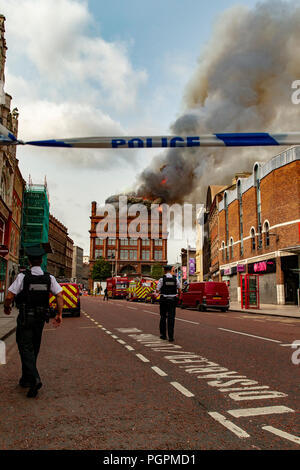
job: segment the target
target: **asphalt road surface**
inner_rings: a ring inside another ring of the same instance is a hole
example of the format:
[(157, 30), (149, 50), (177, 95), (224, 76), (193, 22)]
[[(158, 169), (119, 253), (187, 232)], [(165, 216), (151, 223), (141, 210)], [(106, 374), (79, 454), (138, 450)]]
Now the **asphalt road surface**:
[(300, 354), (290, 346), (296, 340), (300, 340), (300, 320), (295, 319), (237, 313), (205, 312), (177, 309), (175, 327), (175, 340), (172, 344), (159, 338), (159, 305), (112, 300), (105, 302), (100, 298), (82, 298), (81, 318), (64, 318), (62, 327), (56, 329), (50, 324), (45, 326), (38, 366), (43, 385), (36, 399), (27, 399), (25, 390), (18, 386), (20, 363), (14, 335), (7, 339), (7, 365), (0, 365), (0, 415), (5, 418), (0, 421), (0, 450), (17, 449), (48, 450), (52, 449), (179, 450), (217, 450), (300, 449), (299, 393), (300, 389)]

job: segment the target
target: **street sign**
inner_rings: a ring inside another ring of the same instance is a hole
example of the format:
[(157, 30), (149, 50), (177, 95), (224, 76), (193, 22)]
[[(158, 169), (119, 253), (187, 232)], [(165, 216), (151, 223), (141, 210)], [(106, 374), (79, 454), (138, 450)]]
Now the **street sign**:
[(9, 251), (7, 246), (3, 245), (0, 245), (0, 256), (4, 257), (5, 256), (7, 255)]

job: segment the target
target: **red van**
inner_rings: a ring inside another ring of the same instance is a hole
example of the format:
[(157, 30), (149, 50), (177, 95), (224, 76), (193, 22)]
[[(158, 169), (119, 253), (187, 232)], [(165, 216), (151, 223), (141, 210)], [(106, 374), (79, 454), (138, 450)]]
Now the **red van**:
[(200, 311), (205, 311), (210, 308), (215, 309), (219, 309), (224, 312), (228, 310), (229, 306), (229, 292), (227, 284), (224, 282), (217, 282), (209, 281), (207, 282), (194, 282), (187, 285), (182, 291), (179, 301), (179, 306), (182, 308), (189, 307), (196, 308)]

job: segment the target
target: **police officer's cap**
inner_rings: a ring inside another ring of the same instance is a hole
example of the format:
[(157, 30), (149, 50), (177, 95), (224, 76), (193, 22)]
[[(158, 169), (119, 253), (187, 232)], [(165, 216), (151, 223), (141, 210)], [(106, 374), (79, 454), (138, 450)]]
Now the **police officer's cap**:
[(46, 243), (41, 243), (29, 246), (25, 248), (25, 252), (27, 256), (32, 257), (41, 257), (48, 253), (53, 253), (53, 251), (50, 243), (48, 242)]
[(26, 254), (27, 256), (35, 258), (36, 257), (41, 257), (46, 254), (46, 251), (43, 246), (39, 244), (39, 245), (30, 246), (25, 249)]
[(163, 268), (165, 271), (171, 271), (173, 267), (172, 265), (164, 265)]

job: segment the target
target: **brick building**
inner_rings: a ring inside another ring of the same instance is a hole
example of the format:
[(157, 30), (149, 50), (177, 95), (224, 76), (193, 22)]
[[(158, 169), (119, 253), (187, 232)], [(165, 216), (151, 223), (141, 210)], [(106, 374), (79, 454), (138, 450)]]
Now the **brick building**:
[(48, 254), (47, 259), (47, 271), (54, 276), (59, 278), (63, 278), (67, 277), (66, 268), (66, 255), (67, 247), (68, 229), (57, 219), (51, 214), (49, 214), (49, 229), (48, 240), (51, 246), (53, 253)]
[(79, 283), (82, 284), (83, 282), (83, 250), (81, 247), (75, 246), (73, 248), (73, 252), (72, 273), (72, 278), (73, 282)]
[(8, 261), (7, 285), (9, 286), (14, 280), (19, 271), (19, 253), (21, 241), (22, 208), (23, 199), (25, 186), (25, 181), (22, 176), (18, 166), (16, 166), (14, 175), (13, 194), (10, 234)]
[(72, 239), (68, 236), (67, 235), (66, 244), (66, 257), (65, 274), (67, 279), (71, 280), (72, 276), (72, 272), (73, 254), (73, 247), (74, 243)]
[(299, 167), (300, 147), (294, 147), (283, 152), (265, 163), (255, 163), (252, 174), (247, 177), (238, 177), (233, 186), (217, 193), (210, 206), (210, 219), (211, 225), (209, 230), (211, 250), (210, 261), (210, 278), (215, 279), (225, 280), (229, 282), (231, 299), (240, 301), (241, 295), (241, 273), (260, 274), (260, 303), (287, 304), (297, 304), (297, 298), (299, 286), (300, 232), (300, 171)]
[[(18, 167), (18, 161), (16, 157), (16, 146), (1, 146), (0, 153), (0, 245), (4, 245), (9, 251), (8, 255), (4, 256), (0, 256), (0, 302), (2, 302), (9, 283), (17, 273), (18, 264), (19, 264), (18, 246), (20, 235), (20, 220), (18, 217), (20, 204), (22, 204), (23, 188), (24, 183)], [(7, 50), (5, 38), (5, 17), (0, 14), (0, 122), (17, 137), (18, 131), (18, 113), (17, 109), (11, 110), (11, 96), (4, 92), (6, 52)]]
[[(116, 230), (114, 234), (107, 233), (106, 238), (99, 238), (96, 232), (97, 224), (104, 219), (104, 215), (97, 214), (97, 203), (92, 201), (91, 210), (90, 251), (90, 269), (92, 270), (94, 261), (102, 257), (106, 260), (111, 262), (112, 266), (112, 273), (115, 275), (127, 275), (128, 277), (145, 276), (150, 276), (153, 264), (165, 264), (167, 261), (167, 240), (164, 236), (161, 214), (159, 215), (157, 221), (151, 225), (150, 203), (143, 206), (147, 208), (147, 215), (145, 220), (141, 220), (141, 227), (146, 227), (146, 231), (141, 233), (141, 237), (130, 238), (128, 229), (130, 225), (135, 219), (136, 215), (127, 215), (123, 218), (119, 216), (118, 206), (116, 204)], [(90, 278), (90, 287), (92, 290), (92, 282)], [(132, 203), (128, 201), (128, 209)]]

